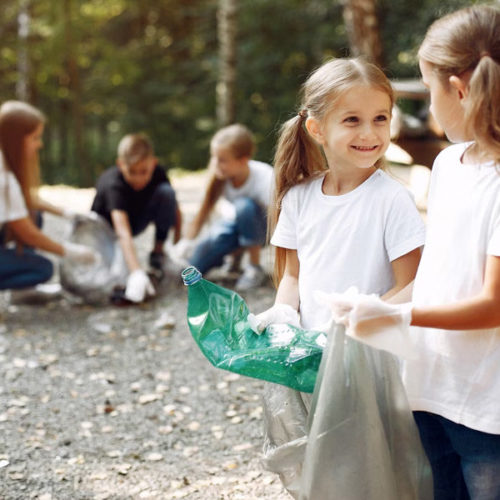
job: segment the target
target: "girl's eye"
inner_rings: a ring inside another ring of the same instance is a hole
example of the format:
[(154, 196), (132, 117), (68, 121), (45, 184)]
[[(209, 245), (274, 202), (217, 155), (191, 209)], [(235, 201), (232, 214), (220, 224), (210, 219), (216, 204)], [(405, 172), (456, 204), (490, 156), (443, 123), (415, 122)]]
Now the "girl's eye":
[(388, 116), (384, 115), (379, 115), (375, 117), (375, 121), (378, 122), (384, 122), (388, 120)]
[(353, 116), (351, 116), (344, 119), (344, 122), (351, 123), (357, 123), (359, 121), (357, 117)]

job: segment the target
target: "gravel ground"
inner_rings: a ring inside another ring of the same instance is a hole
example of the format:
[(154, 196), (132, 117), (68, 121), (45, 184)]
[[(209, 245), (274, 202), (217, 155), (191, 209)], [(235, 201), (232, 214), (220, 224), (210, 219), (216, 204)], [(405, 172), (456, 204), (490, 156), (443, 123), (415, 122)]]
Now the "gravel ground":
[[(135, 307), (90, 306), (78, 303), (68, 296), (46, 305), (10, 305), (5, 312), (0, 339), (0, 499), (80, 500), (89, 499), (283, 499), (290, 498), (275, 475), (263, 470), (261, 465), (262, 429), (261, 382), (216, 369), (202, 356), (190, 335), (186, 321), (186, 289), (172, 280), (154, 301)], [(199, 175), (174, 179), (182, 210), (190, 215), (199, 195)], [(87, 209), (92, 195), (92, 190), (48, 189), (44, 194), (55, 203), (70, 203), (78, 208)], [(244, 295), (251, 311), (259, 312), (272, 304), (274, 292), (270, 285)], [(60, 238), (68, 228), (58, 218), (47, 216), (45, 232)], [(152, 235), (149, 230), (137, 240), (141, 258), (146, 259)]]

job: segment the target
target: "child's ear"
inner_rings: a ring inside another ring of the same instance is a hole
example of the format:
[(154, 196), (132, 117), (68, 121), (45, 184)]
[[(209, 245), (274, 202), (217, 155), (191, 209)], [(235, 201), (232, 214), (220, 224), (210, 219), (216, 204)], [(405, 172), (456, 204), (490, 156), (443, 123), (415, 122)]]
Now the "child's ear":
[(449, 77), (449, 82), (453, 89), (458, 92), (458, 96), (460, 100), (464, 99), (467, 96), (468, 92), (468, 82), (467, 82), (462, 78), (458, 76), (454, 75), (453, 75)]
[(322, 128), (318, 120), (312, 117), (308, 117), (305, 122), (306, 129), (312, 138), (317, 142), (322, 145), (324, 141), (324, 137), (323, 135)]

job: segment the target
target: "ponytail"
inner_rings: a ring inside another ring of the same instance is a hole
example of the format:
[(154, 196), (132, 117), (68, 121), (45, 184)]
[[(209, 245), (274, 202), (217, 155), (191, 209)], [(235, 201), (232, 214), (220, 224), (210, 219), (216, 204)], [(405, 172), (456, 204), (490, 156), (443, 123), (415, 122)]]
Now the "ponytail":
[[(277, 223), (281, 209), (281, 203), (285, 195), (291, 187), (308, 180), (325, 171), (327, 167), (324, 157), (320, 148), (307, 132), (304, 123), (307, 116), (307, 111), (303, 110), (282, 125), (274, 159), (275, 179), (275, 187), (272, 201), (269, 208), (269, 218), (268, 231), (269, 237), (273, 233)], [(273, 280), (276, 286), (282, 278), (285, 266), (285, 249), (276, 246)]]
[(483, 54), (480, 59), (471, 76), (469, 83), (469, 92), (465, 103), (465, 121), (468, 125), (470, 133), (478, 146), (478, 150), (498, 161), (500, 160), (500, 98), (500, 64), (493, 59), (489, 54)]

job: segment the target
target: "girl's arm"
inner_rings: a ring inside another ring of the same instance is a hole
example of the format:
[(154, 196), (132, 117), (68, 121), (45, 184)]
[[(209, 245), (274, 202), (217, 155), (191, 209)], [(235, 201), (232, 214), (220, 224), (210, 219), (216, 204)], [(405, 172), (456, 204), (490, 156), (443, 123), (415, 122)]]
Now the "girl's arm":
[[(407, 291), (412, 289), (407, 289), (408, 285), (414, 280), (421, 257), (421, 252), (420, 247), (406, 254), (391, 262), (395, 283), (393, 287), (381, 297), (384, 300), (392, 299), (388, 302), (402, 302), (406, 301), (402, 299), (404, 293), (406, 295)], [(411, 300), (411, 295), (405, 300), (407, 301)], [(396, 294), (398, 295), (396, 299)]]
[(300, 302), (299, 299), (298, 283), (299, 267), (300, 266), (296, 250), (286, 249), (285, 266), (284, 273), (278, 287), (275, 302), (276, 304), (281, 303), (288, 304), (298, 311)]
[(64, 209), (52, 204), (41, 198), (38, 195), (34, 197), (34, 209), (41, 211), (45, 211), (50, 213), (54, 215), (64, 217), (65, 213)]
[(486, 263), (484, 281), (481, 293), (471, 298), (441, 306), (414, 306), (412, 313), (411, 325), (452, 330), (461, 330), (491, 328), (500, 326), (500, 257), (488, 255)]
[(8, 222), (7, 225), (14, 235), (16, 239), (25, 245), (32, 247), (62, 256), (65, 252), (63, 246), (45, 235), (34, 223), (30, 217), (24, 217), (24, 218)]

